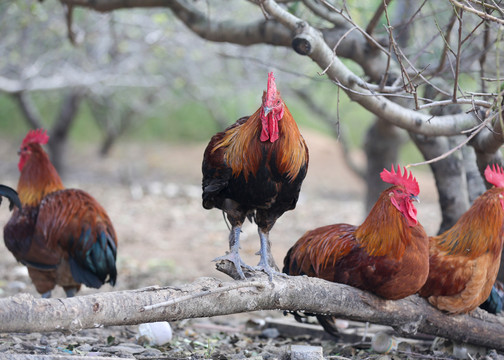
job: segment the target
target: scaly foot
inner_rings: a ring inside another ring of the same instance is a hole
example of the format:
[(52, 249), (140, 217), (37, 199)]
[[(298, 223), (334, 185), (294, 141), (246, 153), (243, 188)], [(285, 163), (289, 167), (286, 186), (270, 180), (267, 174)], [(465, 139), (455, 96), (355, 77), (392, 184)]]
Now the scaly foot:
[(262, 271), (264, 272), (268, 275), (270, 282), (272, 282), (274, 274), (276, 276), (287, 277), (287, 275), (283, 273), (276, 270), (272, 267), (265, 261), (261, 260), (255, 268), (254, 266), (254, 270), (258, 271)]
[(221, 256), (214, 259), (212, 260), (215, 262), (223, 260), (227, 260), (232, 262), (234, 264), (237, 271), (241, 279), (246, 279), (246, 278), (242, 270), (242, 267), (249, 270), (253, 271), (255, 269), (254, 268), (244, 263), (239, 254), (234, 252), (227, 252), (226, 255)]

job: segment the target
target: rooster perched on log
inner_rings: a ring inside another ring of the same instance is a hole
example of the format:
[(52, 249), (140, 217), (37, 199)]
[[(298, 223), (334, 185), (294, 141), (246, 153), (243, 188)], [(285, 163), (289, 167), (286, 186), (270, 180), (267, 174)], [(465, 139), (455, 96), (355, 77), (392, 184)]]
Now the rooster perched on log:
[[(253, 115), (241, 118), (234, 124), (212, 137), (204, 153), (202, 168), (203, 207), (206, 209), (217, 208), (225, 212), (232, 227), (229, 237), (229, 253), (214, 260), (229, 260), (233, 262), (240, 277), (245, 278), (242, 267), (265, 271), (271, 280), (273, 275), (277, 273), (275, 261), (271, 255), (269, 233), (276, 221), (285, 211), (295, 209), (301, 185), (306, 175), (309, 158), (308, 149), (295, 121), (276, 88), (273, 73), (268, 73), (267, 90), (263, 93), (261, 106)], [(254, 219), (257, 225), (260, 239), (260, 260), (258, 266), (253, 268), (245, 264), (239, 254), (240, 243), (239, 239), (242, 225), (246, 217)]]
[[(416, 293), (426, 281), (428, 273), (428, 238), (423, 227), (417, 220), (417, 211), (412, 201), (418, 200), (419, 187), (415, 178), (404, 169), (404, 175), (398, 165), (397, 173), (393, 166), (391, 171), (384, 169), (381, 174), (382, 180), (393, 185), (381, 193), (377, 201), (362, 225), (337, 224), (325, 226), (306, 232), (288, 252), (284, 260), (283, 272), (292, 275), (306, 275), (349, 285), (372, 292), (386, 299), (400, 299)], [(318, 320), (328, 333), (338, 336), (332, 317), (317, 315)]]
[(107, 281), (114, 285), (116, 281), (116, 258), (117, 240), (115, 231), (107, 214), (100, 204), (86, 192), (75, 189), (65, 189), (60, 178), (41, 145), (46, 144), (49, 138), (44, 130), (29, 131), (22, 143), (20, 149), (18, 192), (22, 207), (14, 210), (11, 218), (4, 228), (4, 240), (7, 247), (19, 262), (27, 266), (30, 277), (38, 292), (45, 298), (51, 296), (51, 290), (57, 285), (63, 286), (67, 296), (73, 296), (83, 284), (90, 287), (98, 288)]
[(2, 197), (6, 197), (9, 201), (9, 210), (13, 210), (14, 206), (15, 206), (19, 209), (21, 209), (21, 203), (18, 196), (17, 192), (13, 189), (9, 187), (4, 185), (0, 185), (0, 205), (2, 201)]
[(488, 166), (484, 173), (486, 180), (496, 186), (488, 190), (475, 200), (471, 208), (460, 217), (456, 224), (442, 234), (430, 238), (430, 270), (428, 279), (420, 291), (420, 295), (427, 298), (430, 303), (439, 309), (453, 314), (466, 313), (474, 309), (484, 302), (490, 294), (498, 273), (503, 245), (504, 203), (504, 172), (501, 167), (495, 166)]

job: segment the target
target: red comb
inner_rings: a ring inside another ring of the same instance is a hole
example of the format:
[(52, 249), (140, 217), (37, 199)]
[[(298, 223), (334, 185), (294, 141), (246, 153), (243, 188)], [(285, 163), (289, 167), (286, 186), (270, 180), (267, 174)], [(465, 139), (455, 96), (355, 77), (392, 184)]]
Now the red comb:
[(384, 169), (380, 175), (382, 180), (390, 184), (403, 186), (408, 192), (416, 196), (419, 194), (419, 186), (416, 179), (413, 176), (411, 172), (408, 176), (408, 173), (405, 166), (404, 169), (404, 174), (401, 174), (401, 169), (399, 164), (397, 168), (397, 173), (394, 169), (394, 167), (392, 164), (391, 171)]
[(500, 166), (493, 164), (491, 169), (489, 164), (484, 173), (486, 180), (497, 187), (504, 187), (504, 172), (502, 168)]
[(272, 103), (275, 99), (277, 92), (274, 75), (273, 76), (273, 72), (269, 72), (271, 73), (268, 73), (268, 80), (266, 94), (266, 101), (271, 101)]
[(49, 139), (49, 136), (47, 135), (47, 131), (43, 129), (38, 129), (36, 130), (30, 130), (25, 137), (21, 145), (23, 147), (29, 144), (36, 143), (42, 144), (42, 145), (47, 143)]

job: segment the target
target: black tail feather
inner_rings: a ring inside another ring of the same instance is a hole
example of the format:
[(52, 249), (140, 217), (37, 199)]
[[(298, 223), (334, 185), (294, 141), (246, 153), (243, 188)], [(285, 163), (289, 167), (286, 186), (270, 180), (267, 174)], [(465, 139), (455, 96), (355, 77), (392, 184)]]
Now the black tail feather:
[(336, 338), (335, 340), (339, 339), (340, 335), (335, 324), (335, 317), (328, 315), (318, 315), (310, 313), (300, 313), (296, 311), (284, 311), (284, 315), (292, 314), (297, 322), (302, 323), (308, 323), (308, 317), (312, 316), (316, 316), (317, 320), (327, 333)]
[(14, 206), (17, 206), (20, 210), (22, 206), (19, 198), (17, 192), (13, 189), (9, 187), (4, 185), (0, 185), (0, 204), (1, 202), (1, 197), (3, 196), (9, 199), (9, 210), (12, 210)]
[(340, 336), (336, 326), (334, 317), (333, 316), (325, 315), (316, 315), (317, 319), (326, 332), (330, 334), (336, 338), (339, 338)]
[[(82, 283), (89, 287), (98, 288), (106, 282), (108, 282), (113, 286), (115, 285), (117, 276), (116, 263), (116, 256), (117, 250), (114, 240), (105, 232), (101, 230), (96, 239), (92, 238), (91, 233), (91, 229), (86, 229), (81, 233), (81, 237), (77, 240), (79, 244), (73, 255), (69, 259), (72, 275), (77, 282)], [(90, 246), (86, 246), (90, 242), (94, 243)]]

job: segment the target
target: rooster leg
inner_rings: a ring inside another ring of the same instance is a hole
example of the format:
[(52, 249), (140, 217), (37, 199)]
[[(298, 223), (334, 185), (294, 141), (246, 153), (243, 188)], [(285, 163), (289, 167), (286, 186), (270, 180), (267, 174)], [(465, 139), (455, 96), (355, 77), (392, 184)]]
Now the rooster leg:
[(254, 269), (259, 271), (263, 271), (269, 276), (269, 280), (272, 281), (274, 275), (286, 276), (287, 275), (278, 271), (273, 257), (271, 253), (271, 242), (269, 241), (269, 237), (267, 232), (263, 232), (260, 228), (259, 233), (261, 246), (260, 251), (256, 255), (261, 255), (260, 261)]
[(76, 295), (77, 291), (77, 289), (75, 288), (68, 288), (70, 289), (65, 289), (66, 296), (67, 298), (74, 297)]
[(242, 270), (242, 267), (252, 270), (254, 269), (252, 267), (244, 263), (239, 254), (240, 245), (239, 242), (239, 238), (241, 230), (241, 226), (233, 226), (230, 233), (229, 239), (229, 243), (230, 251), (225, 255), (216, 258), (212, 261), (216, 261), (227, 260), (233, 262), (238, 273), (241, 279), (245, 279), (245, 276)]
[(51, 291), (46, 291), (48, 292), (43, 293), (41, 296), (46, 299), (51, 297)]

